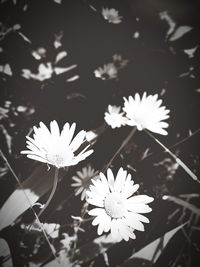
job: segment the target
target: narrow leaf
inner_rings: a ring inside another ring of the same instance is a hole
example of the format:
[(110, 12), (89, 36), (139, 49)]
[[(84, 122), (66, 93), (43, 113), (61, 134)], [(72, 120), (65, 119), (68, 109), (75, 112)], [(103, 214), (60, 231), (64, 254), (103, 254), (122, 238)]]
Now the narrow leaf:
[[(6, 227), (11, 224), (23, 213), (30, 208), (30, 202), (32, 206), (41, 196), (42, 196), (50, 190), (53, 184), (54, 174), (54, 170), (52, 167), (48, 172), (46, 164), (42, 164), (34, 170), (31, 176), (22, 183), (23, 190), (20, 188), (16, 189), (11, 195), (0, 210), (0, 219), (1, 217), (0, 226), (0, 230)], [(61, 177), (64, 175), (60, 171), (59, 176)], [(27, 197), (29, 200), (28, 202)]]
[(161, 254), (164, 249), (173, 236), (186, 224), (183, 224), (169, 231), (159, 238), (155, 240), (137, 252), (135, 253), (127, 260), (120, 266), (125, 267), (127, 267), (132, 266), (134, 258), (135, 259), (139, 259), (146, 260), (152, 263), (154, 263), (157, 261)]
[(55, 61), (55, 65), (57, 63), (65, 57), (67, 56), (67, 52), (65, 51), (61, 51), (61, 52), (57, 54)]
[(180, 38), (187, 33), (192, 30), (192, 27), (188, 26), (180, 26), (180, 28), (179, 26), (171, 36), (169, 39), (169, 41), (174, 41)]

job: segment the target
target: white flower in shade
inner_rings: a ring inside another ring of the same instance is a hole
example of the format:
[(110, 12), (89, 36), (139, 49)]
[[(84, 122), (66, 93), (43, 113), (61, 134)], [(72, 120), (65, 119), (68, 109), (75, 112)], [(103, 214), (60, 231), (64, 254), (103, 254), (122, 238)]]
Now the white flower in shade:
[(108, 108), (108, 112), (105, 112), (105, 114), (104, 118), (107, 124), (111, 126), (114, 130), (114, 128), (118, 128), (125, 125), (126, 124), (126, 120), (127, 120), (125, 116), (124, 118), (124, 113), (120, 113), (121, 109), (121, 107), (113, 106), (109, 105)]
[(123, 109), (126, 114), (127, 119), (127, 124), (131, 126), (136, 126), (138, 130), (148, 129), (149, 131), (164, 135), (168, 134), (166, 130), (162, 128), (166, 128), (169, 126), (168, 123), (162, 121), (169, 118), (169, 110), (167, 110), (165, 106), (161, 106), (162, 102), (162, 100), (158, 100), (158, 95), (156, 94), (147, 96), (146, 92), (145, 91), (142, 97), (137, 93), (136, 93), (134, 98), (131, 96), (128, 97), (128, 99), (124, 98), (124, 105)]
[(113, 62), (108, 63), (103, 65), (103, 67), (99, 67), (98, 69), (94, 70), (94, 74), (96, 78), (101, 78), (99, 79), (106, 80), (117, 79), (118, 77), (119, 70), (123, 69), (128, 63), (128, 61), (127, 59), (123, 59), (121, 55), (115, 54), (111, 57), (113, 58)]
[(100, 235), (104, 232), (108, 232), (111, 231), (111, 235), (114, 240), (119, 241), (123, 239), (128, 242), (129, 238), (135, 239), (134, 230), (144, 231), (144, 227), (142, 223), (149, 223), (149, 220), (144, 216), (140, 213), (147, 213), (151, 211), (151, 209), (147, 204), (153, 201), (153, 198), (146, 195), (140, 195), (132, 196), (138, 189), (140, 185), (134, 183), (131, 179), (131, 174), (127, 174), (127, 171), (123, 170), (123, 168), (120, 168), (115, 179), (111, 169), (108, 169), (107, 173), (107, 177), (102, 173), (100, 173), (100, 179), (96, 180), (97, 181), (92, 180), (93, 185), (91, 185), (89, 190), (86, 193), (88, 197), (86, 199), (89, 204), (96, 206), (97, 207), (87, 213), (92, 216), (96, 216), (92, 223), (94, 225), (98, 225), (97, 233)]
[(76, 126), (76, 122), (71, 125), (66, 122), (61, 132), (60, 131), (57, 123), (55, 120), (50, 123), (50, 132), (43, 122), (40, 122), (40, 127), (35, 127), (35, 125), (33, 129), (34, 131), (33, 138), (27, 136), (27, 148), (30, 149), (20, 152), (23, 154), (27, 154), (28, 158), (32, 159), (52, 165), (56, 166), (58, 168), (66, 167), (74, 165), (88, 157), (94, 150), (87, 150), (89, 146), (88, 144), (84, 149), (80, 151), (80, 147), (85, 141), (86, 132), (83, 130), (81, 131), (73, 138)]
[(100, 67), (94, 71), (94, 74), (96, 78), (99, 78), (103, 80), (107, 80), (116, 79), (118, 74), (118, 70), (114, 63), (107, 63), (109, 64), (104, 64), (104, 66), (102, 67)]
[(75, 174), (77, 175), (72, 177), (72, 179), (76, 182), (71, 185), (73, 187), (77, 187), (77, 189), (75, 193), (75, 195), (77, 195), (81, 194), (81, 200), (83, 201), (86, 197), (86, 190), (88, 190), (90, 185), (92, 184), (91, 181), (91, 179), (95, 179), (95, 180), (99, 178), (98, 174), (97, 176), (97, 171), (96, 171), (90, 166), (82, 168), (84, 169), (81, 170), (83, 171), (79, 171)]
[(103, 8), (102, 11), (102, 15), (104, 18), (104, 19), (108, 20), (109, 23), (118, 24), (122, 22), (122, 16), (119, 16), (119, 12), (116, 9), (112, 8), (111, 9), (107, 8)]

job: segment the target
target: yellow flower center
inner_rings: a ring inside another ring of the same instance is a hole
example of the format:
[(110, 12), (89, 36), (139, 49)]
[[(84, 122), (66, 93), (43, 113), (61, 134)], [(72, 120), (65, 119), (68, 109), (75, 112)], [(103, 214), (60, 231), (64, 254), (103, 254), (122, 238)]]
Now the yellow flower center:
[(104, 207), (107, 214), (111, 217), (117, 219), (117, 218), (121, 218), (125, 215), (126, 209), (125, 200), (126, 202), (126, 200), (122, 194), (117, 192), (112, 192), (107, 195), (104, 201)]

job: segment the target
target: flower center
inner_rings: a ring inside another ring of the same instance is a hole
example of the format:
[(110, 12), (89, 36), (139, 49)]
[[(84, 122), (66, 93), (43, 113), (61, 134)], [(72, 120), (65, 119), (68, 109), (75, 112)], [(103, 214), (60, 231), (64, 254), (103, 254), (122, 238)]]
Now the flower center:
[(114, 218), (122, 218), (125, 214), (126, 209), (125, 200), (126, 200), (123, 196), (123, 195), (117, 192), (112, 192), (114, 193), (109, 193), (106, 197), (104, 201), (104, 205), (106, 213), (111, 217)]
[(51, 153), (46, 154), (46, 158), (49, 162), (50, 163), (58, 168), (64, 167), (71, 163), (72, 159), (73, 159), (74, 155), (73, 151), (69, 149), (64, 150), (66, 151), (61, 151), (59, 152), (55, 151)]

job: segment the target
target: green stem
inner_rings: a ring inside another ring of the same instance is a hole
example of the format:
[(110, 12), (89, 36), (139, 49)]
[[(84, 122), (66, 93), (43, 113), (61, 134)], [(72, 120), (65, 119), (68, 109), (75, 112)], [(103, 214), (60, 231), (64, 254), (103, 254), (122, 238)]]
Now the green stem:
[(45, 205), (41, 211), (39, 212), (38, 216), (39, 218), (46, 209), (50, 203), (55, 193), (57, 187), (58, 181), (58, 177), (59, 169), (57, 168), (56, 167), (55, 172), (53, 186), (50, 194)]
[(189, 169), (185, 163), (172, 152), (163, 144), (148, 131), (146, 129), (145, 132), (159, 144), (165, 151), (171, 155), (173, 159), (177, 162), (177, 164), (183, 168), (193, 180), (199, 183), (200, 183), (200, 182), (197, 176)]
[(56, 251), (54, 247), (50, 242), (46, 233), (43, 227), (41, 221), (40, 223), (39, 217), (35, 211), (32, 204), (21, 183), (18, 177), (11, 166), (1, 149), (0, 148), (0, 153), (3, 159), (7, 165), (10, 171), (13, 175), (17, 182), (24, 195), (26, 199), (29, 204), (30, 208), (33, 213), (40, 228), (49, 247), (52, 253), (52, 254), (59, 264), (61, 264), (60, 263), (56, 255)]
[(108, 163), (104, 168), (102, 172), (104, 173), (109, 167), (112, 163), (113, 161), (116, 157), (126, 145), (130, 140), (135, 133), (137, 128), (135, 127), (134, 127), (123, 142), (122, 143), (121, 145), (113, 156)]

